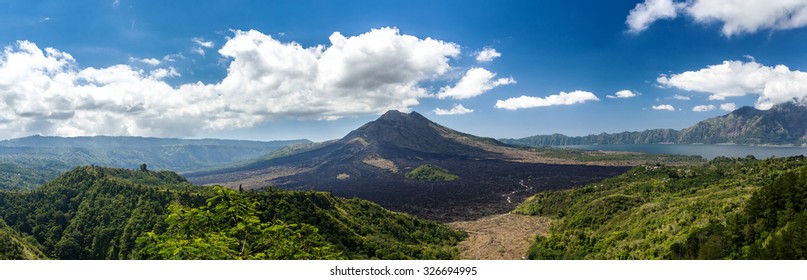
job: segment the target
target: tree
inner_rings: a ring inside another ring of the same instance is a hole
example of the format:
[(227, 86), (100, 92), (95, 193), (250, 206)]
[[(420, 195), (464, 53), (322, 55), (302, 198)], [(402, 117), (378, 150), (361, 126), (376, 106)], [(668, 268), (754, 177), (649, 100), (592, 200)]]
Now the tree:
[(143, 164), (140, 164), (139, 169), (140, 171), (144, 172), (148, 171), (147, 169), (147, 165), (145, 163), (141, 163)]
[(264, 223), (256, 216), (256, 202), (243, 196), (237, 192), (217, 185), (213, 189), (215, 195), (207, 200), (207, 205), (197, 208), (192, 208), (176, 204), (169, 206), (170, 215), (164, 220), (168, 226), (166, 232), (159, 234), (150, 231), (146, 237), (138, 239), (138, 243), (145, 245), (140, 252), (140, 257), (154, 259), (335, 259), (342, 258), (341, 253), (335, 250), (318, 232), (316, 227), (306, 224), (288, 224), (279, 220)]

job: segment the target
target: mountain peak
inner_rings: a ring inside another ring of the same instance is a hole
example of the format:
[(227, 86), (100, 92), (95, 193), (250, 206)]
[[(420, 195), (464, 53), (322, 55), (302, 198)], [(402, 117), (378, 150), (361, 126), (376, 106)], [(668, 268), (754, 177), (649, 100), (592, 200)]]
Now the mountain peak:
[(404, 113), (397, 110), (389, 110), (377, 119), (378, 120), (392, 121), (397, 122), (409, 120), (428, 121), (425, 117), (418, 113), (414, 111), (408, 113)]
[(460, 154), (464, 155), (489, 156), (489, 152), (473, 147), (467, 143), (461, 143), (456, 140), (457, 132), (433, 122), (417, 112), (404, 113), (392, 110), (387, 112), (377, 119), (366, 124), (351, 132), (338, 141), (344, 143), (367, 143), (363, 146), (372, 149), (381, 149), (398, 154), (408, 154), (401, 149), (432, 154)]
[(397, 110), (388, 110), (388, 111), (383, 114), (383, 115), (378, 118), (381, 119), (394, 119), (404, 117), (408, 114), (406, 114)]

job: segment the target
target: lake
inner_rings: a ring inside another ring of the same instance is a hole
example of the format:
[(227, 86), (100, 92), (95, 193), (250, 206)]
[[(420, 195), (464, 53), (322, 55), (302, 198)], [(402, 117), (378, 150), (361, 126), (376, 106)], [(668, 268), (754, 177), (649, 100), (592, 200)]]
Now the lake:
[(732, 157), (744, 157), (748, 155), (752, 155), (759, 159), (774, 157), (783, 157), (803, 155), (807, 155), (807, 147), (769, 146), (724, 145), (702, 144), (635, 144), (631, 145), (580, 145), (558, 146), (556, 148), (568, 148), (590, 150), (625, 151), (639, 152), (657, 154), (668, 154), (697, 155), (709, 160), (719, 156)]

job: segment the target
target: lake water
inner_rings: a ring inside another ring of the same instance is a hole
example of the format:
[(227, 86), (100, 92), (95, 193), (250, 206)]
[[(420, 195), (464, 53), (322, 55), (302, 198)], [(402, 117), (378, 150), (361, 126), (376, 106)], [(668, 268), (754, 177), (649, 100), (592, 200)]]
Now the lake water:
[(759, 159), (774, 157), (783, 157), (803, 155), (807, 156), (807, 147), (756, 146), (734, 145), (687, 144), (635, 144), (633, 145), (581, 145), (559, 146), (557, 148), (569, 148), (589, 150), (630, 151), (657, 154), (668, 154), (697, 155), (709, 160), (719, 156), (732, 157), (744, 157), (748, 155), (752, 155)]

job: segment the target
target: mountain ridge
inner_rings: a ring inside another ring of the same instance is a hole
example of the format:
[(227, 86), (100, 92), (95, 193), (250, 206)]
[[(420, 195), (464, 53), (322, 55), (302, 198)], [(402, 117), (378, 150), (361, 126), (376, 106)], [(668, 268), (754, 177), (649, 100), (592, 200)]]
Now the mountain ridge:
[(544, 135), (538, 135), (515, 139), (499, 139), (502, 143), (535, 147), (542, 146), (586, 145), (605, 144), (664, 144), (668, 143), (681, 144), (720, 144), (727, 143), (751, 145), (807, 145), (807, 120), (807, 104), (787, 102), (775, 106), (768, 110), (759, 110), (753, 107), (745, 106), (724, 115), (703, 120), (692, 126), (681, 130), (667, 129), (650, 129), (642, 131), (592, 134), (585, 136), (572, 137), (560, 134)]
[(230, 165), (270, 153), (290, 145), (312, 143), (306, 140), (268, 141), (223, 140), (217, 139), (188, 139), (145, 137), (114, 136), (63, 137), (35, 135), (26, 137), (0, 141), (0, 189), (30, 189), (57, 177), (61, 173), (81, 165), (93, 165), (128, 168), (136, 168), (141, 164), (146, 163), (149, 169), (160, 170), (188, 171)]

